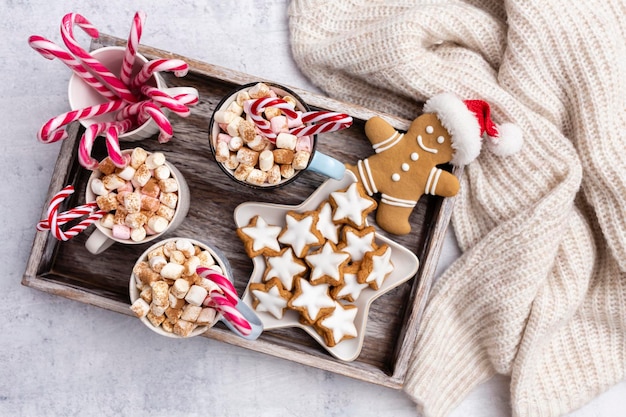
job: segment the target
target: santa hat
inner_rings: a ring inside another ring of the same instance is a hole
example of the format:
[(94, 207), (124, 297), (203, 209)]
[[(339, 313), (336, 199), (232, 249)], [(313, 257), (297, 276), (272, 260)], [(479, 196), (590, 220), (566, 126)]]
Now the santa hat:
[(451, 163), (455, 165), (466, 165), (473, 161), (480, 153), (482, 140), (484, 138), (489, 149), (497, 155), (502, 156), (510, 155), (520, 150), (523, 141), (521, 130), (518, 126), (510, 123), (504, 123), (497, 126), (491, 119), (489, 104), (482, 100), (467, 100), (463, 101), (451, 93), (442, 93), (433, 97), (426, 102), (423, 109), (424, 113), (435, 113), (443, 126), (451, 134), (452, 146), (455, 150)]

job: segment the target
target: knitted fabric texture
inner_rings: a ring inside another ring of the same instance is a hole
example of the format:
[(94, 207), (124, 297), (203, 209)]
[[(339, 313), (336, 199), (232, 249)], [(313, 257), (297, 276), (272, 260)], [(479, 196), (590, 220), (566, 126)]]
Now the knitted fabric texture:
[(521, 152), (503, 159), (486, 150), (466, 168), (456, 200), (452, 222), (462, 254), (434, 285), (421, 323), (404, 389), (425, 416), (446, 416), (473, 387), (498, 373), (511, 376), (511, 404), (513, 416), (559, 416), (579, 407), (624, 377), (626, 364), (626, 127), (626, 4), (622, 1), (519, 0), (515, 1), (476, 0), (470, 1), (432, 0), (343, 1), (295, 0), (289, 10), (293, 56), (303, 73), (330, 96), (413, 120), (420, 112), (420, 103), (441, 92), (451, 92), (463, 99), (484, 99), (491, 104), (495, 123), (512, 122), (521, 127), (525, 141)]

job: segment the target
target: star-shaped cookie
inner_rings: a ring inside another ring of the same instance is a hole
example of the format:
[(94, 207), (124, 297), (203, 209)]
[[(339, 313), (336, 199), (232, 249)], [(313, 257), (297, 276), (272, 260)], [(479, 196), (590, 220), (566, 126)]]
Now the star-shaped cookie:
[(295, 257), (291, 247), (287, 247), (282, 249), (280, 253), (276, 256), (266, 258), (267, 265), (265, 270), (264, 281), (268, 281), (274, 278), (279, 279), (282, 285), (286, 290), (291, 291), (293, 287), (293, 282), (295, 278), (304, 275), (308, 269), (305, 262), (299, 258)]
[(360, 229), (366, 226), (365, 219), (369, 213), (376, 209), (377, 203), (373, 198), (369, 197), (363, 188), (359, 183), (353, 183), (346, 190), (330, 192), (330, 202), (334, 210), (333, 215), (334, 222), (350, 224)]
[(278, 237), (278, 242), (289, 245), (293, 248), (295, 256), (302, 258), (306, 254), (312, 245), (321, 245), (323, 242), (323, 237), (316, 227), (317, 219), (317, 212), (311, 211), (303, 213), (299, 213), (295, 211), (291, 211), (286, 214), (285, 222), (285, 227)]
[(256, 311), (267, 312), (271, 314), (278, 319), (282, 318), (287, 307), (288, 301), (291, 297), (291, 293), (283, 288), (280, 281), (276, 278), (274, 278), (265, 283), (252, 283), (249, 288), (253, 296), (253, 307)]
[(331, 347), (346, 339), (355, 338), (357, 335), (357, 330), (354, 324), (358, 309), (355, 305), (345, 305), (335, 301), (335, 309), (329, 314), (323, 317), (315, 324), (315, 328), (321, 333), (327, 345)]
[(302, 278), (297, 278), (295, 282), (295, 290), (292, 297), (288, 303), (289, 308), (299, 311), (302, 321), (307, 324), (312, 324), (322, 316), (331, 312), (335, 307), (335, 301), (330, 297), (328, 284), (313, 285)]
[(282, 227), (270, 225), (261, 217), (257, 215), (253, 217), (247, 226), (236, 229), (237, 234), (243, 242), (246, 252), (250, 258), (260, 255), (273, 256), (278, 255), (280, 251), (280, 245), (277, 239), (282, 229)]
[(340, 285), (343, 280), (343, 270), (350, 260), (350, 254), (338, 250), (336, 245), (328, 240), (319, 250), (307, 255), (304, 259), (311, 269), (309, 279), (312, 284), (326, 283), (332, 285)]

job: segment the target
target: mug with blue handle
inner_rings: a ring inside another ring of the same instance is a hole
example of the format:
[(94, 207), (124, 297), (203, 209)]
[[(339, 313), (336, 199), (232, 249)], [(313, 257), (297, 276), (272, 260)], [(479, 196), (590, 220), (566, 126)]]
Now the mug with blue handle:
[[(316, 150), (317, 142), (317, 135), (312, 135), (311, 154), (308, 164), (305, 169), (297, 170), (294, 175), (288, 178), (283, 178), (276, 184), (265, 183), (260, 185), (237, 179), (234, 174), (234, 170), (229, 168), (222, 163), (217, 162), (221, 169), (230, 177), (237, 182), (256, 189), (272, 189), (284, 186), (292, 182), (306, 170), (309, 170), (331, 178), (339, 180), (343, 178), (346, 169), (344, 164), (338, 160), (321, 152)], [(251, 83), (243, 85), (224, 97), (216, 107), (209, 124), (209, 143), (213, 154), (216, 156), (218, 135), (222, 132), (219, 124), (215, 120), (215, 114), (219, 111), (223, 111), (229, 107), (237, 98), (238, 93), (242, 91), (247, 91), (260, 83)], [(291, 90), (283, 86), (266, 82), (262, 82), (273, 90), (279, 97), (292, 96), (296, 101), (296, 110), (301, 111), (305, 113), (310, 111), (310, 107), (295, 93)]]

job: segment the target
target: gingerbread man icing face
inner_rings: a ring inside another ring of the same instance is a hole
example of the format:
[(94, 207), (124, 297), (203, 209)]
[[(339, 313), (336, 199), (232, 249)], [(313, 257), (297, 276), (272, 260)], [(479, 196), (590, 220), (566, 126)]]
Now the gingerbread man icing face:
[(409, 233), (411, 229), (408, 219), (414, 206), (423, 194), (430, 194), (442, 196), (454, 196), (459, 188), (459, 183), (455, 176), (437, 167), (437, 165), (451, 162), (454, 153), (450, 133), (443, 127), (435, 114), (429, 113), (422, 115), (413, 121), (408, 131), (404, 134), (397, 131), (388, 123), (379, 117), (372, 118), (365, 124), (365, 133), (372, 144), (376, 154), (357, 162), (356, 166), (348, 165), (349, 169), (354, 172), (369, 195), (381, 192), (381, 200), (377, 211), (376, 220), (381, 228), (391, 233), (400, 235)]

